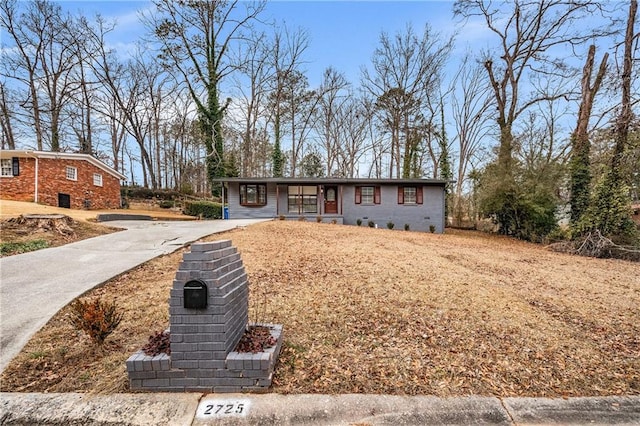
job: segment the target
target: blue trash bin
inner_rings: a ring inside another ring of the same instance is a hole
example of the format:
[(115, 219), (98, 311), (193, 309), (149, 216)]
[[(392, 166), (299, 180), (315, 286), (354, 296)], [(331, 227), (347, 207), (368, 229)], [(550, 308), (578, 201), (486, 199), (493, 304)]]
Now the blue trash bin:
[(224, 206), (223, 211), (223, 219), (228, 220), (229, 218), (229, 208), (228, 206)]

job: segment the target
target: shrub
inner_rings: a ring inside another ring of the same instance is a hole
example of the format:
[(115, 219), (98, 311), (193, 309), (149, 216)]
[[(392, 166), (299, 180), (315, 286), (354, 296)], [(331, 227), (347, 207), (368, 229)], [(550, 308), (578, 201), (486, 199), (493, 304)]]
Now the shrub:
[(569, 240), (571, 235), (570, 230), (565, 228), (558, 227), (547, 235), (545, 239), (545, 243), (555, 243), (561, 241)]
[(374, 228), (375, 226), (375, 222), (371, 220), (368, 221), (368, 225), (370, 228)]
[(177, 191), (165, 189), (152, 189), (144, 187), (136, 186), (123, 186), (121, 189), (121, 196), (124, 198), (147, 199), (172, 200), (179, 199), (183, 194)]
[(299, 216), (298, 218), (298, 222), (299, 221), (303, 222), (306, 221), (306, 217), (304, 216)]
[(337, 219), (332, 219), (331, 222), (331, 224), (335, 225), (336, 223), (337, 225)]
[(610, 171), (597, 182), (591, 202), (587, 210), (582, 216), (580, 221), (573, 228), (573, 237), (577, 238), (597, 231), (605, 237), (611, 238), (614, 243), (626, 245), (640, 245), (640, 234), (631, 218), (633, 213), (629, 196), (630, 190), (628, 186), (623, 184), (612, 185), (615, 178)]
[(200, 217), (208, 219), (222, 219), (222, 204), (208, 201), (186, 201), (183, 212), (185, 215)]
[(429, 228), (430, 233), (435, 233), (436, 229), (435, 225), (430, 225)]
[(148, 356), (156, 356), (163, 353), (169, 355), (171, 354), (170, 343), (170, 332), (166, 331), (161, 331), (163, 332), (158, 332), (150, 336), (148, 342), (142, 349), (144, 353)]
[(357, 226), (361, 226), (362, 224), (362, 219), (358, 218), (356, 221)]
[(387, 227), (390, 231), (391, 230), (394, 228), (394, 223), (390, 221), (387, 223)]
[(164, 209), (172, 208), (175, 206), (175, 202), (171, 200), (163, 200), (158, 203), (158, 204), (160, 208), (166, 208)]
[(404, 229), (405, 231), (409, 231), (410, 229), (410, 225), (408, 224), (404, 224)]
[(107, 337), (115, 330), (120, 323), (124, 314), (120, 312), (115, 302), (107, 302), (97, 298), (86, 302), (79, 299), (73, 302), (70, 306), (71, 310), (70, 317), (70, 321), (75, 328), (86, 333), (95, 344), (102, 345)]
[(316, 216), (316, 221), (319, 223), (323, 222), (322, 221), (322, 217), (323, 216), (320, 215)]
[(286, 219), (285, 215), (282, 215), (282, 214), (278, 216), (279, 220), (284, 221)]

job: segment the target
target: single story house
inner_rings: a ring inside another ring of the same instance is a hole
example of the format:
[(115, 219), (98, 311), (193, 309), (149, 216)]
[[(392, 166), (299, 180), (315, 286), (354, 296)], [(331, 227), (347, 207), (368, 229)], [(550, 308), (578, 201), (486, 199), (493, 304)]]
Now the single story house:
[(368, 226), (370, 221), (380, 228), (386, 228), (389, 222), (394, 223), (394, 229), (404, 229), (407, 224), (410, 230), (444, 232), (445, 222), (445, 187), (448, 181), (429, 179), (371, 179), (349, 178), (222, 178), (217, 181), (225, 183), (228, 203), (228, 215), (229, 219), (254, 218), (281, 218), (296, 219), (304, 216), (306, 220), (315, 220), (320, 217), (323, 222), (334, 222), (343, 224), (356, 225), (360, 219), (362, 226)]
[(18, 150), (0, 150), (0, 198), (11, 200), (33, 202), (52, 206), (79, 209), (100, 209), (121, 207), (120, 184), (126, 177), (97, 159), (87, 154)]

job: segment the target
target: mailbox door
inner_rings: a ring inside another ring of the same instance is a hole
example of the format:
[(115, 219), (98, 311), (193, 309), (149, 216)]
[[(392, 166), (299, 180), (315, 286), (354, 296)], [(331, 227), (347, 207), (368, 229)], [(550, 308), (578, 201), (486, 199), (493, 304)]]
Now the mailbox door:
[(207, 306), (207, 288), (206, 283), (200, 280), (192, 280), (185, 283), (184, 288), (184, 308), (191, 309), (205, 309)]

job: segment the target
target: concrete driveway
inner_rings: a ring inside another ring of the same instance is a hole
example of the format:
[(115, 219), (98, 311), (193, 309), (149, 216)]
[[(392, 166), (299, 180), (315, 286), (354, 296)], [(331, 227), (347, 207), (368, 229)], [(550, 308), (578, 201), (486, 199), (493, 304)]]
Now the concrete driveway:
[(7, 257), (0, 259), (0, 372), (4, 369), (11, 359), (18, 354), (31, 337), (58, 311), (78, 296), (117, 275), (160, 255), (170, 253), (187, 244), (209, 235), (262, 221), (256, 220), (181, 221), (109, 221), (110, 226), (120, 227), (126, 230), (58, 247)]

